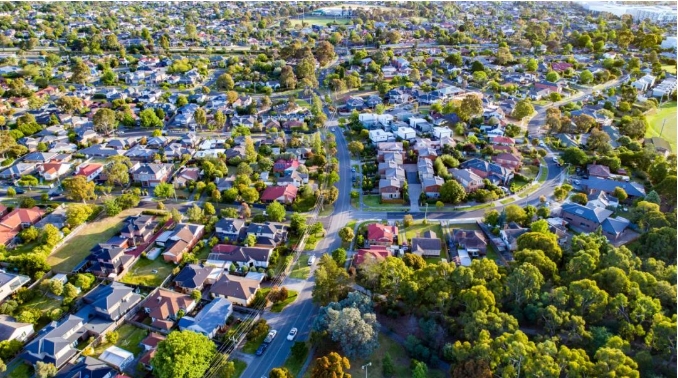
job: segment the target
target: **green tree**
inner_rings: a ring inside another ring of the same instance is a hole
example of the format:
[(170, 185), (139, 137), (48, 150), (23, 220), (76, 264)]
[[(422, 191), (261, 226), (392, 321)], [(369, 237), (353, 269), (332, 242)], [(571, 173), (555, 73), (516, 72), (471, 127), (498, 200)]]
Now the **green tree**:
[(594, 78), (594, 76), (589, 70), (585, 70), (581, 72), (579, 76), (580, 83), (584, 84), (588, 84), (592, 82)]
[(85, 222), (91, 215), (93, 211), (91, 207), (87, 205), (81, 204), (71, 204), (66, 210), (66, 220), (70, 227), (76, 227), (81, 224)]
[(170, 333), (167, 338), (159, 343), (156, 350), (156, 354), (151, 361), (151, 365), (156, 376), (160, 378), (172, 378), (176, 377), (191, 378), (198, 378), (202, 377), (210, 365), (210, 363), (216, 352), (215, 344), (208, 338), (201, 334), (186, 330), (181, 332), (175, 331)]
[(348, 145), (348, 149), (354, 156), (358, 156), (362, 153), (364, 149), (364, 145), (359, 141), (351, 141)]
[(54, 364), (50, 363), (46, 363), (39, 361), (34, 365), (35, 375), (38, 378), (50, 378), (55, 377), (58, 371)]
[(338, 233), (339, 237), (341, 238), (343, 242), (348, 243), (353, 240), (354, 236), (355, 237), (353, 229), (349, 227), (345, 227), (341, 229), (340, 229)]
[(70, 82), (80, 84), (85, 84), (89, 81), (90, 77), (90, 68), (84, 62), (82, 59), (75, 59), (75, 63), (71, 67), (72, 77), (71, 75)]
[(351, 368), (348, 358), (342, 356), (336, 352), (331, 352), (327, 355), (316, 359), (311, 372), (311, 378), (350, 378), (351, 374), (344, 372)]
[(338, 248), (332, 252), (332, 256), (333, 260), (337, 263), (338, 266), (344, 266), (346, 261), (347, 255), (346, 250), (342, 248)]
[(66, 197), (72, 200), (77, 201), (82, 201), (84, 204), (87, 200), (96, 198), (94, 191), (96, 184), (92, 181), (88, 181), (85, 176), (77, 175), (79, 176), (75, 176), (69, 177), (63, 180), (62, 183)]
[(266, 207), (266, 212), (268, 216), (269, 220), (276, 222), (281, 222), (285, 219), (286, 213), (285, 207), (277, 201), (274, 201)]
[(165, 199), (173, 197), (175, 194), (175, 190), (173, 185), (169, 183), (159, 183), (154, 189), (154, 196)]
[(203, 209), (198, 206), (199, 205), (194, 204), (193, 207), (189, 208), (186, 212), (186, 214), (190, 222), (199, 223), (201, 223), (205, 216)]
[(115, 112), (113, 110), (106, 108), (101, 108), (94, 114), (93, 121), (93, 125), (95, 131), (105, 135), (109, 135), (118, 125)]
[(513, 117), (517, 118), (518, 119), (522, 119), (534, 113), (534, 108), (530, 101), (526, 99), (519, 101), (516, 105), (513, 111)]
[(271, 370), (268, 376), (270, 378), (294, 378), (294, 375), (285, 367), (279, 367)]
[(139, 117), (141, 126), (146, 128), (157, 127), (163, 127), (163, 122), (157, 115), (153, 108), (147, 108), (140, 112)]
[(235, 86), (234, 80), (233, 79), (230, 74), (226, 73), (220, 75), (217, 79), (216, 84), (219, 89), (226, 90), (233, 90)]
[(440, 189), (440, 200), (446, 203), (450, 203), (455, 204), (459, 203), (464, 200), (466, 194), (465, 190), (461, 184), (454, 180), (449, 180), (442, 185)]
[(547, 81), (551, 82), (555, 82), (559, 80), (560, 78), (560, 77), (558, 73), (554, 71), (549, 71), (546, 75), (545, 77)]
[(345, 269), (337, 264), (330, 256), (325, 254), (321, 258), (315, 273), (316, 284), (313, 289), (313, 301), (323, 307), (331, 302), (336, 302), (342, 299), (347, 295), (351, 282), (349, 277)]

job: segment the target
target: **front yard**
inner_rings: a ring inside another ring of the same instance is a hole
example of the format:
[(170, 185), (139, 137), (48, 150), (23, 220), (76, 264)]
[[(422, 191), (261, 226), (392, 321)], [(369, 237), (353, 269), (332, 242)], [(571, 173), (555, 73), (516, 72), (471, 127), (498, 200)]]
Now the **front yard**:
[(430, 222), (427, 224), (420, 223), (415, 223), (409, 227), (401, 229), (398, 236), (399, 240), (399, 244), (404, 244), (407, 240), (411, 240), (412, 238), (417, 237), (427, 231), (434, 231), (438, 238), (444, 239), (444, 237), (440, 223), (436, 223)]
[(85, 225), (74, 237), (53, 253), (47, 259), (47, 263), (52, 266), (55, 271), (60, 272), (70, 272), (88, 256), (91, 249), (99, 243), (104, 242), (119, 233), (124, 219), (129, 216), (139, 213), (140, 209), (128, 209), (113, 217), (106, 217), (98, 221)]
[(298, 296), (298, 292), (293, 290), (288, 290), (288, 298), (284, 301), (274, 304), (271, 308), (271, 312), (278, 313), (282, 312), (285, 308), (296, 300)]
[(297, 261), (297, 263), (293, 266), (289, 276), (291, 278), (300, 279), (304, 280), (308, 278), (311, 268), (308, 264), (309, 256), (308, 254), (302, 254)]
[(155, 286), (159, 286), (165, 278), (171, 274), (176, 265), (164, 261), (162, 255), (153, 260), (150, 260), (141, 256), (135, 265), (132, 266), (127, 274), (122, 278), (121, 282), (134, 285)]

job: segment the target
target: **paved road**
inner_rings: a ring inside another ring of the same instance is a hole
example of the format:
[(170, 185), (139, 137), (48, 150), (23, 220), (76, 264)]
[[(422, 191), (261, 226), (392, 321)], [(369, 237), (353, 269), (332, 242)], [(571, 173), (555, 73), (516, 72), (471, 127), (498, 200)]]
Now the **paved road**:
[[(312, 323), (319, 308), (312, 303), (312, 291), (314, 284), (314, 266), (308, 280), (302, 280), (287, 278), (284, 283), (285, 286), (300, 293), (296, 301), (279, 314), (267, 313), (263, 315), (272, 327), (279, 333), (262, 357), (255, 357), (253, 363), (249, 364), (242, 376), (257, 378), (267, 376), (273, 368), (282, 366), (289, 355), (293, 342), (287, 341), (286, 337), (292, 327), (299, 328), (298, 341), (309, 339)], [(336, 127), (336, 121), (329, 121), (327, 125), (336, 138), (337, 144), (337, 157), (339, 161), (340, 179), (335, 185), (339, 190), (339, 196), (334, 205), (333, 213), (325, 219), (326, 236), (317, 245), (315, 251), (306, 253), (319, 257), (323, 254), (330, 253), (341, 245), (341, 240), (338, 236), (338, 231), (345, 226), (351, 217), (350, 195), (351, 185), (350, 158), (346, 141), (340, 129)]]

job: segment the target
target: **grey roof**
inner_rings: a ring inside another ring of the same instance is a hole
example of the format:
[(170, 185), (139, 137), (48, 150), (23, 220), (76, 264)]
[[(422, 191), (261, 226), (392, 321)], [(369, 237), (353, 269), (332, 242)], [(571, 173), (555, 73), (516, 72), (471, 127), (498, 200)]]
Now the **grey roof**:
[(233, 307), (229, 300), (222, 298), (216, 298), (203, 308), (195, 317), (185, 316), (180, 319), (178, 323), (180, 329), (189, 329), (193, 331), (209, 335), (213, 333), (216, 329), (225, 324), (227, 318), (231, 315)]
[(420, 238), (412, 238), (412, 245), (411, 249), (414, 253), (427, 251), (432, 250), (440, 252), (442, 244), (441, 239), (433, 238), (422, 237)]
[(569, 213), (600, 224), (612, 214), (614, 213), (609, 210), (601, 208), (592, 208), (584, 206), (574, 203), (567, 203), (562, 206), (563, 213)]
[(69, 366), (57, 374), (54, 378), (106, 378), (114, 376), (118, 373), (115, 370), (99, 360), (91, 357), (86, 356), (84, 359), (80, 360), (77, 364)]
[(590, 177), (589, 179), (581, 180), (581, 185), (591, 190), (591, 189), (613, 193), (616, 187), (620, 187), (630, 196), (638, 197), (645, 196), (645, 190), (643, 186), (637, 183), (598, 178), (596, 177)]
[(0, 340), (9, 340), (12, 335), (16, 329), (26, 326), (32, 326), (31, 324), (18, 322), (10, 316), (4, 315), (0, 315)]
[(215, 229), (221, 229), (220, 233), (229, 234), (239, 234), (245, 225), (245, 221), (241, 219), (227, 218), (221, 218), (215, 225)]
[(203, 267), (197, 264), (189, 264), (184, 267), (179, 274), (175, 277), (174, 282), (177, 286), (187, 289), (194, 289), (199, 287), (203, 285), (205, 281), (208, 277), (213, 268)]
[(132, 288), (116, 282), (114, 282), (110, 285), (100, 285), (83, 298), (86, 303), (90, 303), (93, 307), (103, 309), (106, 314), (112, 319), (116, 319), (123, 315), (132, 307), (141, 300), (141, 296), (133, 292)]
[[(54, 363), (58, 368), (76, 354), (76, 350), (70, 345), (86, 333), (85, 329), (82, 325), (83, 319), (74, 315), (68, 315), (61, 323), (53, 322), (43, 329), (37, 337), (25, 347), (24, 359), (34, 363), (38, 361), (42, 361), (46, 363)], [(56, 354), (64, 350), (68, 350), (57, 358)], [(43, 359), (34, 355), (44, 355)]]

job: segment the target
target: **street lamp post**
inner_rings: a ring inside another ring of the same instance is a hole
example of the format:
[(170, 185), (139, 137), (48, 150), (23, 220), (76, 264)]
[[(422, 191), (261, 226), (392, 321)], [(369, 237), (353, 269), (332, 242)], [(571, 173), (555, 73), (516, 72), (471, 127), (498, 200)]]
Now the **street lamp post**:
[(371, 362), (367, 363), (366, 365), (362, 365), (361, 368), (363, 370), (365, 370), (365, 377), (367, 378), (368, 374), (368, 367), (370, 367), (372, 365)]

